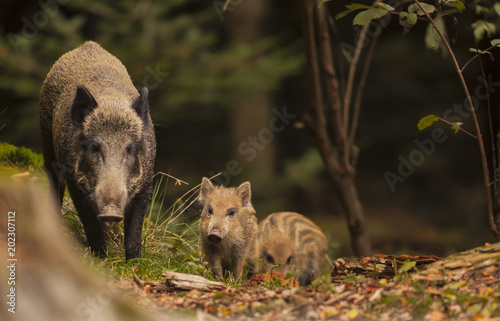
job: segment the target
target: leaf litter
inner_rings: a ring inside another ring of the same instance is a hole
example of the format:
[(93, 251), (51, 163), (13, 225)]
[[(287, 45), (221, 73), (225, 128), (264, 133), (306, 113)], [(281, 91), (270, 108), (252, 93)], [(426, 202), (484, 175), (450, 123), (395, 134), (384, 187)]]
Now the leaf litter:
[(300, 287), (277, 274), (272, 278), (268, 275), (255, 275), (239, 288), (225, 286), (220, 290), (203, 291), (197, 290), (180, 290), (167, 285), (165, 281), (146, 281), (138, 283), (130, 280), (122, 280), (120, 286), (128, 282), (130, 287), (127, 293), (133, 292), (139, 302), (150, 309), (165, 311), (181, 311), (190, 314), (198, 320), (432, 320), (500, 320), (500, 242), (462, 252), (440, 260), (437, 256), (379, 255), (355, 259), (341, 258), (334, 261), (331, 275), (317, 280), (309, 287)]

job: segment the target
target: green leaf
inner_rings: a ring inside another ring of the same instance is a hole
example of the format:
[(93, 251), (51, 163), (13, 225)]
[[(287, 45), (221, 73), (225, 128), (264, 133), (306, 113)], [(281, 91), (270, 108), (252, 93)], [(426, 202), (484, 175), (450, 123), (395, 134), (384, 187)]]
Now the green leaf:
[[(426, 31), (425, 38), (425, 43), (427, 48), (433, 50), (440, 51), (444, 57), (445, 55), (446, 57), (447, 51), (439, 35), (431, 23), (429, 23)], [(436, 24), (439, 29), (444, 35), (446, 37), (447, 33), (445, 25), (443, 19), (436, 20)]]
[(414, 13), (400, 12), (399, 15), (400, 20), (406, 20), (407, 23), (412, 26), (416, 24), (418, 16)]
[(353, 25), (364, 25), (370, 22), (374, 19), (380, 18), (386, 15), (388, 12), (387, 10), (378, 8), (371, 8), (357, 14), (354, 19), (353, 21)]
[(475, 22), (470, 26), (472, 26), (475, 38), (477, 41), (482, 40), (486, 35), (486, 37), (490, 37), (496, 33), (496, 27), (493, 23), (480, 19)]
[(417, 22), (417, 18), (418, 18), (416, 14), (414, 13), (409, 13), (407, 18), (407, 22), (412, 25), (415, 25)]
[(500, 39), (494, 39), (492, 40), (491, 41), (491, 45), (494, 46), (499, 46), (500, 44)]
[(494, 10), (499, 17), (500, 15), (500, 2), (496, 2), (493, 7), (494, 9)]
[(410, 261), (408, 260), (404, 262), (398, 272), (400, 273), (404, 273), (408, 272), (412, 269), (416, 269), (416, 261)]
[[(421, 16), (425, 15), (424, 11), (416, 4), (413, 4), (408, 7), (408, 12), (411, 13), (415, 13), (419, 16)], [(421, 3), (422, 6), (429, 14), (435, 11), (437, 9), (432, 5), (424, 3)]]
[(465, 7), (464, 3), (460, 1), (456, 0), (457, 1), (452, 1), (452, 2), (459, 11), (461, 14), (462, 12)]
[(479, 15), (488, 15), (490, 12), (491, 11), (490, 8), (484, 6), (478, 5), (476, 5), (475, 8), (476, 14)]
[(350, 320), (355, 319), (359, 314), (359, 310), (357, 309), (351, 309), (353, 310), (348, 310), (346, 313), (347, 317), (348, 316)]
[(469, 52), (471, 52), (482, 55), (485, 54), (486, 54), (493, 58), (493, 54), (487, 50), (482, 50), (475, 48), (469, 48)]
[(351, 3), (353, 4), (346, 5), (346, 8), (349, 9), (342, 12), (341, 12), (335, 16), (336, 21), (337, 20), (345, 16), (353, 11), (361, 9), (366, 9), (371, 8), (367, 5), (355, 3)]
[(394, 7), (390, 6), (390, 5), (383, 3), (379, 3), (378, 5), (377, 3), (377, 7), (383, 9), (388, 10), (386, 11), (391, 11), (395, 10)]
[(355, 3), (351, 3), (353, 4), (346, 5), (346, 8), (353, 10), (360, 9), (369, 9), (370, 7), (370, 6), (363, 4)]
[(403, 28), (403, 34), (405, 34), (416, 24), (417, 20), (417, 16), (415, 13), (401, 12), (399, 14), (399, 23)]
[(420, 119), (417, 126), (418, 130), (421, 131), (430, 126), (436, 121), (440, 120), (439, 119), (438, 117), (432, 114), (430, 115), (428, 115)]
[(475, 314), (479, 313), (482, 309), (482, 304), (476, 304), (469, 306), (467, 309), (467, 313), (471, 314)]
[(463, 124), (462, 122), (453, 122), (451, 123), (455, 126), (450, 127), (454, 130), (455, 135), (456, 134), (459, 132), (460, 128)]
[(353, 9), (349, 10), (346, 10), (339, 13), (335, 16), (335, 20), (341, 19), (342, 18), (352, 12), (356, 10), (357, 9)]

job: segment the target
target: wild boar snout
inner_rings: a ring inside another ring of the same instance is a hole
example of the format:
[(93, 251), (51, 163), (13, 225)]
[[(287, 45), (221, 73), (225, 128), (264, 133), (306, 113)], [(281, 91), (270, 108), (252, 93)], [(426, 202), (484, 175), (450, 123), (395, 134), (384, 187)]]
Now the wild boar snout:
[(209, 234), (208, 236), (208, 240), (213, 243), (217, 244), (221, 242), (222, 240), (222, 232), (217, 229), (212, 229)]
[(100, 223), (106, 228), (114, 228), (124, 217), (124, 210), (126, 203), (126, 192), (124, 188), (120, 188), (120, 184), (116, 184), (116, 180), (109, 180), (97, 186), (95, 196), (99, 214), (97, 217)]
[(107, 206), (105, 206), (99, 213), (97, 217), (100, 223), (106, 228), (113, 228), (124, 218), (122, 213), (118, 207), (111, 205)]

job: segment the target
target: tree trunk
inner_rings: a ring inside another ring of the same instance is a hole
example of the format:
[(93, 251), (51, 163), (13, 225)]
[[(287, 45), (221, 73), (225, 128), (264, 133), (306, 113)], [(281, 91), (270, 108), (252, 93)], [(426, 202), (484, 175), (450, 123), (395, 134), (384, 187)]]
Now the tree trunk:
[(304, 120), (307, 126), (314, 136), (328, 174), (339, 197), (346, 217), (351, 239), (351, 249), (356, 256), (368, 256), (371, 251), (362, 208), (354, 181), (357, 154), (351, 146), (352, 142), (348, 130), (356, 127), (357, 117), (349, 117), (349, 104), (342, 106), (341, 100), (342, 94), (335, 71), (334, 56), (332, 52), (332, 43), (328, 23), (333, 23), (333, 19), (323, 4), (318, 8), (314, 1), (304, 0), (299, 0), (302, 27), (306, 48), (311, 99), (311, 115), (306, 115)]
[(365, 222), (362, 205), (359, 199), (356, 187), (354, 181), (354, 177), (347, 176), (339, 179), (334, 184), (339, 186), (339, 193), (341, 196), (351, 239), (351, 248), (356, 255), (366, 256), (370, 254), (371, 250), (369, 237), (365, 226)]
[[(272, 116), (271, 111), (272, 107), (270, 96), (266, 93), (255, 97), (247, 96), (236, 99), (231, 107), (231, 118), (230, 127), (232, 135), (232, 142), (234, 153), (233, 158), (245, 169), (245, 177), (250, 175), (256, 179), (271, 179), (275, 173), (275, 148), (274, 139), (260, 134), (263, 128), (269, 128), (269, 122)], [(265, 0), (248, 1), (229, 3), (224, 22), (232, 45), (249, 44), (261, 39), (263, 35), (262, 20), (266, 12), (268, 4)], [(241, 144), (245, 144), (244, 152), (238, 149)], [(255, 138), (256, 142), (249, 142)]]

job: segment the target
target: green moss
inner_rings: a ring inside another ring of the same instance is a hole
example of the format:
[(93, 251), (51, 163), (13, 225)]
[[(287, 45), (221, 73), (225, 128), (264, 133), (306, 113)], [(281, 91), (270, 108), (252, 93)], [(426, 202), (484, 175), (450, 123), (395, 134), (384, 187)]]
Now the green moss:
[(19, 147), (6, 143), (0, 143), (0, 162), (23, 167), (26, 166), (43, 167), (44, 160), (42, 156), (36, 153), (25, 147)]

